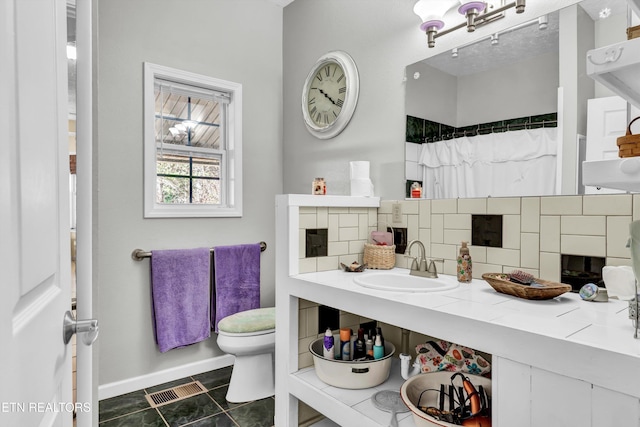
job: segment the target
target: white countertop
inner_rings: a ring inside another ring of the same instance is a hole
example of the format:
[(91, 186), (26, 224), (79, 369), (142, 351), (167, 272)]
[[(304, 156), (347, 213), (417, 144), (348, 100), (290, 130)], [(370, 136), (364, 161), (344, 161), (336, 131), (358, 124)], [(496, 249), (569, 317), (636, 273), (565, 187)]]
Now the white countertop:
[[(582, 301), (578, 294), (566, 293), (554, 299), (541, 301), (527, 300), (499, 293), (483, 280), (474, 279), (471, 283), (462, 283), (451, 291), (419, 293), (399, 293), (362, 287), (352, 282), (356, 275), (380, 274), (378, 270), (368, 270), (362, 273), (348, 273), (339, 270), (294, 275), (297, 284), (288, 289), (293, 295), (439, 338), (448, 340), (512, 360), (583, 380), (640, 398), (640, 340), (633, 338), (634, 329), (628, 317), (628, 303), (624, 301), (592, 302)], [(441, 279), (458, 283), (454, 276), (440, 275)], [(408, 270), (395, 268), (394, 273), (408, 274)]]

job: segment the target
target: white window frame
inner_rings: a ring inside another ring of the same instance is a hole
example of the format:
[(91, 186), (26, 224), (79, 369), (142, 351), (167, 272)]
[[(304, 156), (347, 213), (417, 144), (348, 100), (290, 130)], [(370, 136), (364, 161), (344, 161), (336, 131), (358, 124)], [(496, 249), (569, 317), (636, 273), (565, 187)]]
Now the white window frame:
[[(144, 62), (144, 69), (144, 218), (218, 217), (242, 217), (242, 88), (241, 84), (155, 64)], [(227, 146), (222, 156), (223, 160), (221, 182), (222, 201), (220, 205), (202, 204), (162, 204), (156, 202), (157, 160), (157, 145), (155, 139), (155, 105), (154, 84), (157, 78), (203, 88), (230, 93), (230, 101), (227, 108)]]

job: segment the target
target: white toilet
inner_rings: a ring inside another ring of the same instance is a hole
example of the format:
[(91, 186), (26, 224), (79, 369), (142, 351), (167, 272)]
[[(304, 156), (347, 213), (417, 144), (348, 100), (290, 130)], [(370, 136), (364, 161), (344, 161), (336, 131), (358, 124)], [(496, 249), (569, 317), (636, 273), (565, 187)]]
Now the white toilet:
[(226, 398), (228, 402), (235, 403), (246, 402), (266, 398), (274, 395), (274, 363), (273, 356), (275, 349), (275, 307), (268, 307), (240, 312), (226, 317), (219, 321), (217, 343), (220, 349), (226, 353), (235, 355), (235, 361)]

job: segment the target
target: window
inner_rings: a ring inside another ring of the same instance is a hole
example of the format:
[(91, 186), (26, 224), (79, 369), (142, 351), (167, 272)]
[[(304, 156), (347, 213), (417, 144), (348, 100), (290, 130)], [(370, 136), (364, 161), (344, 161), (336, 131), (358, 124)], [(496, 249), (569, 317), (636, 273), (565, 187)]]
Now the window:
[(144, 216), (148, 218), (161, 217), (233, 217), (242, 215), (241, 114), (242, 86), (239, 84), (153, 64), (144, 63), (144, 94), (145, 146), (144, 181)]

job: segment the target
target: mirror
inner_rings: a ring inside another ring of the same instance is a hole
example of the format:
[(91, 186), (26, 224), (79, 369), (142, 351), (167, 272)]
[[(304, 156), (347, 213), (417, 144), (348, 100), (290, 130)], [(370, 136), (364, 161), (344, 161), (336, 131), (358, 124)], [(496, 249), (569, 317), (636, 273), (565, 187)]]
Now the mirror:
[[(410, 197), (410, 185), (417, 180), (423, 187), (423, 198), (437, 198), (523, 196), (566, 194), (557, 163), (551, 143), (534, 149), (551, 161), (521, 167), (522, 163), (514, 164), (515, 169), (507, 169), (496, 172), (494, 177), (485, 179), (488, 173), (482, 172), (480, 177), (457, 176), (459, 189), (452, 194), (448, 179), (470, 165), (485, 161), (487, 151), (469, 153), (470, 149), (478, 149), (481, 138), (518, 140), (521, 147), (530, 147), (530, 139), (520, 139), (521, 130), (549, 133), (559, 146), (567, 135), (562, 133), (562, 124), (557, 117), (566, 117), (568, 108), (586, 110), (586, 100), (583, 108), (576, 104), (559, 102), (560, 70), (563, 66), (560, 56), (560, 12), (556, 11), (503, 31), (407, 66), (405, 92), (406, 129), (405, 160), (406, 197)], [(595, 22), (602, 5), (592, 0), (585, 0), (580, 5)], [(522, 150), (513, 150), (511, 159), (519, 162), (524, 155)], [(483, 186), (481, 190), (467, 192), (466, 188), (478, 181)], [(433, 168), (444, 164), (448, 169), (438, 175), (433, 175)], [(511, 180), (506, 189), (493, 187)], [(439, 163), (428, 164), (427, 158), (437, 158)], [(451, 148), (453, 138), (463, 138), (463, 143), (456, 139), (455, 148)], [(539, 185), (542, 174), (549, 182)], [(615, 10), (626, 14), (626, 5)], [(504, 149), (495, 155), (504, 159)], [(533, 185), (524, 185), (525, 180), (530, 180)], [(583, 111), (573, 111), (573, 115), (580, 115)], [(564, 105), (564, 110), (559, 112), (559, 105)], [(573, 134), (572, 142), (579, 135)], [(594, 96), (588, 93), (584, 99)]]

